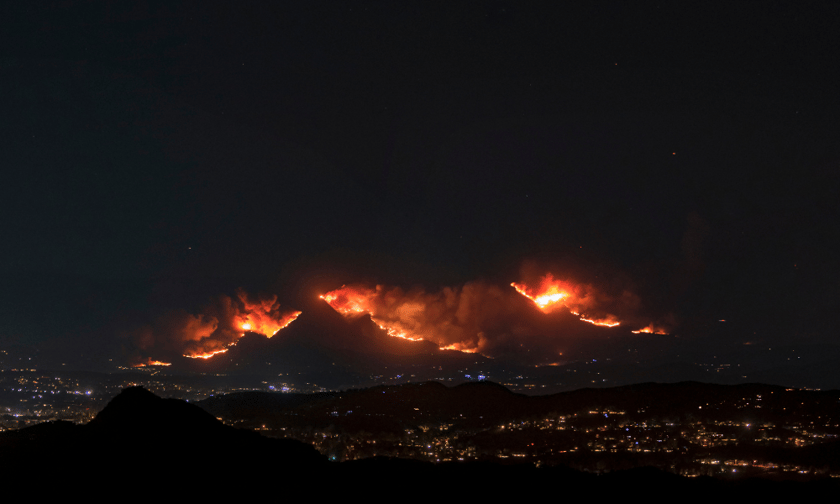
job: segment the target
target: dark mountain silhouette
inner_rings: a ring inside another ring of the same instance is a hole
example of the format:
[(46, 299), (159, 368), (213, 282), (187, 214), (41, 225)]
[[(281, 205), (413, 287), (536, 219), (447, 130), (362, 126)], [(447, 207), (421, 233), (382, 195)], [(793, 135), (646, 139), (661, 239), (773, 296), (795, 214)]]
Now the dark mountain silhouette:
[(298, 477), (301, 481), (312, 474), (323, 470), (327, 460), (311, 446), (294, 440), (266, 438), (252, 431), (236, 429), (225, 425), (199, 407), (178, 399), (163, 399), (139, 387), (126, 389), (112, 400), (92, 421), (85, 425), (75, 425), (64, 422), (53, 422), (0, 434), (0, 471), (21, 481), (32, 481), (43, 476), (49, 463), (51, 477), (66, 481), (73, 481), (94, 475), (107, 481), (115, 481), (130, 475), (150, 475), (170, 481), (201, 482), (220, 474), (228, 478), (268, 478), (281, 474)]

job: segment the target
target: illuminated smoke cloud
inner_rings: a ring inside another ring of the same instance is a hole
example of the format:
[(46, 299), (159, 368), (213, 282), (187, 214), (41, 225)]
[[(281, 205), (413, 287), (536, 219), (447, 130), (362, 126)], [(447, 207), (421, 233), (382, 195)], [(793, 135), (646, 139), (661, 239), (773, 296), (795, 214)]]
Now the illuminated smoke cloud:
[[(609, 292), (591, 285), (544, 273), (522, 275), (522, 281), (503, 286), (476, 281), (430, 293), (420, 288), (406, 290), (398, 287), (350, 285), (326, 293), (320, 297), (346, 318), (368, 317), (391, 337), (432, 342), (441, 349), (480, 353), (492, 357), (520, 357), (530, 362), (553, 362), (576, 341), (605, 337), (619, 330), (629, 335), (630, 331), (665, 333), (667, 327), (638, 315), (642, 301), (627, 288)], [(166, 362), (175, 356), (206, 358), (225, 352), (249, 330), (270, 337), (296, 319), (300, 311), (281, 310), (276, 297), (253, 297), (239, 289), (235, 297), (220, 296), (197, 315), (181, 311), (173, 312), (134, 334), (135, 345), (143, 352), (134, 362), (149, 364), (154, 359)]]
[(264, 335), (270, 338), (297, 318), (302, 313), (298, 311), (289, 311), (281, 312), (279, 303), (276, 295), (266, 298), (259, 298), (255, 299), (249, 296), (245, 291), (240, 289), (237, 293), (239, 304), (231, 307), (230, 313), (234, 313), (230, 320), (236, 331), (249, 331)]
[[(134, 336), (135, 345), (146, 355), (153, 357), (170, 358), (175, 355), (182, 355), (195, 358), (208, 358), (219, 353), (223, 353), (248, 331), (263, 334), (269, 338), (297, 318), (299, 311), (281, 310), (276, 296), (255, 298), (239, 289), (235, 299), (224, 295), (218, 297), (197, 316), (182, 310), (169, 313), (158, 320), (154, 325), (145, 327), (137, 331)], [(147, 358), (138, 360), (145, 364)]]
[(421, 289), (405, 291), (398, 287), (350, 285), (327, 293), (321, 297), (340, 313), (348, 317), (355, 317), (369, 314), (372, 320), (392, 336), (413, 340), (431, 341), (443, 349), (477, 352), (490, 356), (506, 353), (510, 347), (523, 345), (536, 334), (527, 307), (514, 290), (479, 282), (471, 282), (459, 287), (447, 287), (436, 293), (428, 293)]
[(533, 361), (542, 352), (547, 360), (555, 360), (569, 342), (577, 338), (602, 337), (604, 328), (626, 327), (625, 332), (639, 327), (644, 332), (664, 333), (664, 327), (638, 315), (641, 304), (639, 297), (626, 289), (611, 295), (589, 284), (558, 279), (549, 273), (541, 276), (532, 275), (522, 282), (515, 282), (509, 287), (501, 287), (481, 282), (471, 282), (459, 287), (448, 287), (433, 293), (418, 288), (406, 291), (398, 287), (350, 285), (326, 293), (320, 297), (345, 317), (352, 318), (367, 315), (391, 336), (417, 341), (423, 340), (435, 343), (439, 348), (481, 353), (490, 356), (530, 353)]
[[(530, 299), (544, 312), (549, 313), (558, 309), (565, 308), (585, 322), (607, 327), (614, 327), (622, 324), (619, 316), (608, 311), (618, 304), (615, 299), (600, 292), (590, 285), (586, 284), (576, 284), (569, 281), (555, 279), (549, 272), (536, 282), (526, 283), (512, 283), (511, 285), (517, 292)], [(629, 292), (624, 292), (623, 304), (638, 305), (638, 299)]]
[(532, 265), (528, 267), (523, 268), (525, 280), (521, 282), (514, 282), (510, 285), (518, 292), (530, 300), (543, 312), (550, 313), (560, 310), (567, 310), (582, 321), (598, 326), (613, 327), (642, 328), (630, 331), (635, 334), (644, 333), (666, 334), (669, 328), (675, 325), (674, 316), (669, 316), (658, 322), (651, 322), (650, 318), (641, 314), (642, 303), (639, 297), (626, 287), (613, 285), (609, 293), (588, 283), (580, 283), (567, 279), (556, 278), (552, 273), (536, 274)]

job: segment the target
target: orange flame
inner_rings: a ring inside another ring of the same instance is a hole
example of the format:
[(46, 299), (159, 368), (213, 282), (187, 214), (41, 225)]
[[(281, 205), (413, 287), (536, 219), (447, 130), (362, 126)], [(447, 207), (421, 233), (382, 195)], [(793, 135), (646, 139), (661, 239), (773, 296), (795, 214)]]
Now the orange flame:
[(641, 329), (635, 331), (631, 331), (632, 333), (637, 334), (643, 333), (658, 334), (662, 335), (669, 334), (662, 328), (655, 327), (653, 323), (652, 323), (647, 326)]
[(612, 327), (618, 326), (621, 322), (615, 317), (610, 315), (600, 318), (589, 317), (582, 314), (582, 309), (586, 304), (583, 296), (579, 294), (581, 287), (565, 281), (556, 280), (551, 273), (547, 273), (541, 280), (537, 287), (530, 287), (522, 283), (510, 283), (513, 288), (519, 293), (533, 301), (543, 312), (548, 313), (562, 306), (565, 307), (582, 321), (599, 326)]
[(455, 343), (445, 346), (439, 347), (440, 350), (454, 350), (466, 353), (475, 353), (479, 352), (477, 348), (469, 347), (463, 344), (459, 343)]
[(603, 319), (588, 319), (581, 316), (580, 320), (596, 325), (607, 327), (615, 327), (620, 325), (620, 321), (617, 321), (611, 317)]
[[(208, 359), (216, 355), (227, 352), (229, 348), (225, 348), (214, 351), (203, 353), (188, 354), (184, 354), (184, 357), (193, 358)], [(233, 347), (233, 344), (229, 345)]]
[(132, 367), (136, 367), (159, 366), (171, 366), (171, 363), (148, 359), (146, 362), (133, 364)]
[(510, 301), (518, 296), (505, 289), (481, 282), (470, 282), (458, 287), (445, 287), (437, 292), (428, 292), (416, 286), (407, 292), (400, 288), (378, 285), (374, 288), (363, 285), (344, 286), (319, 296), (344, 317), (356, 317), (364, 313), (390, 336), (413, 341), (425, 341), (434, 343), (439, 349), (472, 353), (493, 354), (497, 348), (505, 353), (510, 349), (504, 341), (512, 332), (524, 336), (528, 333), (527, 329), (512, 322), (522, 305)]
[(424, 341), (422, 337), (412, 334), (395, 324), (388, 323), (374, 316), (376, 309), (374, 305), (374, 300), (377, 295), (377, 291), (361, 287), (354, 287), (342, 286), (342, 288), (331, 291), (319, 297), (325, 301), (335, 310), (345, 316), (365, 313), (370, 315), (372, 321), (376, 324), (390, 336), (405, 339), (411, 341)]
[(359, 287), (355, 288), (344, 286), (342, 288), (331, 291), (319, 297), (327, 302), (331, 307), (343, 315), (367, 313), (372, 313), (371, 301), (376, 294), (374, 290)]
[(240, 289), (237, 293), (238, 301), (223, 295), (213, 308), (212, 315), (195, 317), (193, 319), (207, 322), (203, 324), (193, 324), (203, 329), (201, 335), (189, 336), (190, 343), (183, 355), (189, 358), (208, 359), (216, 355), (226, 352), (247, 332), (254, 332), (270, 338), (299, 317), (302, 312), (296, 311), (282, 313), (276, 295), (265, 298), (253, 298)]
[(570, 297), (571, 286), (559, 281), (556, 281), (550, 273), (542, 278), (540, 285), (536, 288), (530, 288), (524, 284), (518, 283), (511, 283), (517, 292), (532, 300), (539, 308), (545, 312), (551, 311), (561, 303)]
[(257, 312), (248, 313), (238, 317), (239, 327), (244, 331), (249, 331), (264, 335), (270, 338), (278, 332), (286, 327), (299, 317), (302, 311), (295, 311), (286, 314), (275, 319), (270, 316)]
[(594, 319), (586, 318), (580, 315), (580, 313), (572, 311), (573, 314), (580, 317), (580, 320), (596, 325), (607, 327), (614, 327), (620, 325), (620, 321), (611, 316), (606, 317), (601, 319)]

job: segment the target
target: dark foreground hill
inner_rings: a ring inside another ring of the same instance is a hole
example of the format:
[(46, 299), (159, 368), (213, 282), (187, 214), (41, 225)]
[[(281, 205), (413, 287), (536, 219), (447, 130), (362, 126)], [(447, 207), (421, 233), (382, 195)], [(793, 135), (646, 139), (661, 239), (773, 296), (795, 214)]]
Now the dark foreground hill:
[(112, 400), (92, 421), (85, 425), (75, 425), (64, 421), (46, 423), (0, 435), (0, 471), (11, 481), (71, 481), (93, 486), (108, 486), (121, 482), (143, 480), (179, 482), (198, 488), (210, 483), (217, 484), (221, 474), (225, 479), (264, 478), (280, 474), (298, 476), (322, 469), (327, 460), (311, 446), (294, 440), (266, 438), (252, 431), (236, 429), (225, 425), (203, 410), (182, 400), (160, 398), (140, 387), (126, 389)]
[(421, 461), (379, 457), (340, 463), (330, 462), (308, 444), (288, 439), (270, 439), (251, 431), (228, 427), (199, 407), (177, 399), (163, 399), (137, 386), (123, 391), (86, 426), (55, 421), (0, 434), (0, 481), (6, 489), (17, 488), (38, 494), (97, 495), (119, 498), (177, 494), (216, 500), (248, 497), (269, 491), (279, 500), (289, 497), (323, 498), (327, 497), (364, 496), (375, 500), (460, 499), (488, 498), (493, 500), (531, 498), (540, 495), (584, 495), (599, 500), (640, 494), (655, 501), (672, 500), (679, 495), (712, 496), (725, 492), (729, 496), (793, 495), (806, 490), (827, 491), (838, 489), (831, 481), (801, 483), (748, 480), (736, 482), (700, 478), (688, 479), (654, 469), (644, 468), (599, 475), (575, 471), (564, 467), (537, 467), (528, 464), (503, 465), (487, 462), (433, 464)]

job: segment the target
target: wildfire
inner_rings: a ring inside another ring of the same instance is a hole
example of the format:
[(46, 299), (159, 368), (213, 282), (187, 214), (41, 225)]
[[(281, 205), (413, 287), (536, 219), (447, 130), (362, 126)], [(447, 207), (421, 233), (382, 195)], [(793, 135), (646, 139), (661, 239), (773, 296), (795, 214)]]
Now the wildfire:
[(367, 313), (372, 313), (371, 301), (377, 293), (373, 290), (359, 287), (354, 288), (343, 286), (342, 288), (332, 291), (320, 296), (320, 298), (327, 302), (331, 307), (343, 315)]
[(586, 318), (582, 316), (578, 313), (573, 311), (573, 314), (580, 317), (580, 320), (596, 325), (607, 327), (614, 327), (620, 325), (620, 321), (617, 320), (613, 317), (609, 316), (605, 318), (601, 319), (592, 319)]
[(455, 343), (445, 346), (439, 347), (440, 350), (454, 350), (467, 353), (477, 353), (479, 349), (475, 348), (469, 347), (460, 343)]
[(239, 326), (243, 331), (249, 331), (264, 335), (270, 339), (275, 334), (289, 325), (301, 315), (302, 311), (294, 311), (281, 316), (273, 316), (254, 311), (243, 315), (238, 318)]
[[(571, 317), (564, 316), (567, 311), (581, 321), (603, 327), (615, 327), (623, 324), (637, 327), (649, 319), (639, 319), (637, 315), (641, 300), (629, 290), (617, 290), (620, 278), (610, 282), (611, 290), (566, 279), (557, 279), (550, 273), (537, 277), (524, 274), (525, 282), (510, 283), (516, 293), (508, 287), (479, 280), (429, 291), (417, 286), (407, 289), (377, 285), (346, 285), (319, 296), (336, 311), (349, 319), (365, 315), (388, 336), (416, 342), (431, 342), (439, 349), (481, 354), (486, 356), (540, 354), (544, 351), (557, 351), (576, 331), (564, 332)], [(298, 318), (303, 312), (282, 310), (276, 296), (251, 297), (240, 289), (235, 297), (219, 296), (197, 314), (182, 310), (169, 313), (154, 324), (136, 331), (135, 338), (144, 355), (182, 355), (187, 358), (207, 360), (226, 352), (250, 331), (271, 338)], [(520, 295), (529, 299), (541, 312), (550, 313), (561, 310), (564, 315), (559, 317), (540, 317)], [(632, 333), (667, 334), (661, 326), (650, 325)], [(362, 330), (364, 335), (370, 334), (366, 318), (353, 328)], [(168, 366), (168, 363), (150, 360), (135, 366)], [(414, 347), (426, 352), (427, 344)]]
[(329, 292), (319, 297), (325, 301), (334, 309), (343, 315), (370, 314), (371, 320), (375, 323), (390, 336), (413, 341), (423, 341), (424, 338), (411, 334), (397, 324), (387, 322), (375, 316), (377, 311), (375, 300), (379, 293), (378, 291), (362, 287), (353, 287), (343, 286), (342, 288)]
[(555, 280), (550, 273), (543, 277), (540, 284), (536, 289), (530, 288), (524, 284), (518, 283), (511, 283), (517, 292), (532, 300), (542, 310), (546, 312), (550, 311), (556, 307), (556, 304), (569, 298), (570, 296), (569, 287), (563, 283)]
[(647, 326), (641, 329), (634, 331), (630, 331), (635, 334), (645, 333), (665, 335), (667, 333), (664, 329), (656, 327), (652, 323)]
[[(220, 297), (216, 304), (208, 309), (208, 313), (195, 317), (188, 317), (194, 322), (186, 325), (182, 331), (184, 339), (188, 341), (183, 356), (190, 358), (209, 359), (216, 355), (227, 352), (247, 332), (253, 332), (271, 338), (298, 318), (302, 312), (298, 311), (281, 312), (277, 296), (253, 298), (240, 288), (235, 299), (225, 296)], [(199, 329), (193, 332), (193, 328)]]
[(147, 362), (134, 364), (132, 367), (136, 367), (159, 366), (171, 366), (171, 363), (148, 359)]
[(390, 336), (405, 339), (411, 341), (423, 341), (423, 338), (410, 336), (404, 331), (394, 326), (389, 326), (382, 323), (372, 318), (375, 323)]
[(400, 288), (379, 285), (374, 288), (359, 285), (347, 286), (326, 293), (320, 297), (339, 313), (349, 318), (367, 313), (371, 320), (390, 336), (411, 341), (428, 341), (437, 345), (439, 349), (487, 355), (488, 345), (492, 345), (494, 339), (486, 333), (487, 328), (492, 327), (497, 331), (500, 326), (499, 320), (511, 306), (505, 292), (497, 287), (476, 282), (457, 287), (446, 287), (438, 292), (427, 292), (419, 288), (405, 291)]
[[(208, 359), (214, 356), (228, 351), (229, 347), (209, 352), (203, 353), (188, 354), (184, 354), (184, 357), (197, 359), (196, 358), (204, 359)], [(236, 343), (229, 345), (232, 346)]]
[(541, 278), (538, 287), (530, 287), (522, 283), (510, 283), (515, 290), (524, 296), (532, 300), (543, 312), (548, 313), (561, 306), (565, 307), (582, 321), (595, 325), (607, 327), (615, 327), (621, 323), (616, 317), (609, 315), (600, 318), (590, 317), (581, 313), (587, 304), (587, 295), (581, 292), (582, 287), (565, 281), (556, 280), (550, 272)]

